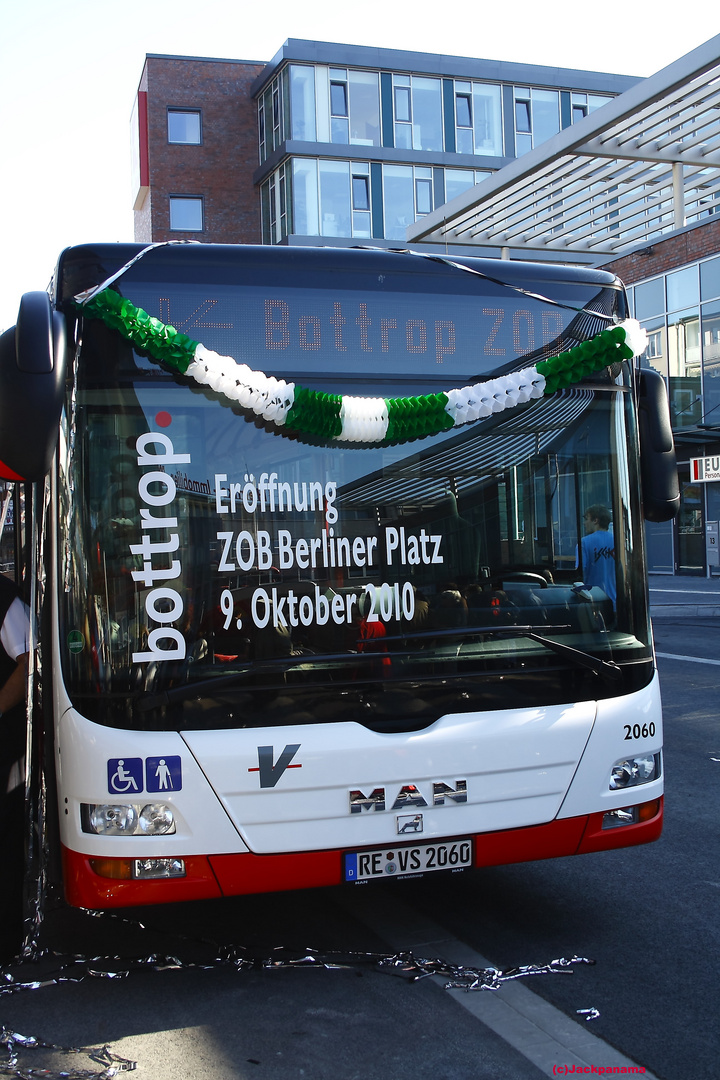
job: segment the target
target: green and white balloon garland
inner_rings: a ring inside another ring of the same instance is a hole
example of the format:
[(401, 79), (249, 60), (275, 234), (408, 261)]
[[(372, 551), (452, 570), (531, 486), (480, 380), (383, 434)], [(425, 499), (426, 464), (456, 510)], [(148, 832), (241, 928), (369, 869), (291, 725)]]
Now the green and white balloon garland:
[(311, 390), (261, 373), (211, 350), (151, 316), (111, 289), (102, 290), (77, 305), (85, 318), (97, 318), (164, 365), (227, 397), (279, 428), (340, 442), (363, 443), (394, 443), (446, 431), (555, 392), (613, 364), (643, 353), (647, 342), (646, 333), (634, 319), (618, 323), (572, 349), (527, 368), (483, 382), (435, 394), (396, 398), (358, 397)]

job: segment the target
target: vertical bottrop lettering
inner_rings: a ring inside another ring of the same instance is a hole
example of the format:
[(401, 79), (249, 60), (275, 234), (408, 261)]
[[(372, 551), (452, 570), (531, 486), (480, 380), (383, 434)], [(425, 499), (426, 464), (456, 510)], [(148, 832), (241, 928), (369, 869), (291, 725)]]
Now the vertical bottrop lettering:
[(145, 608), (148, 619), (158, 625), (149, 631), (146, 651), (132, 653), (133, 663), (183, 659), (186, 651), (185, 640), (180, 630), (169, 624), (177, 622), (182, 617), (184, 606), (182, 595), (175, 589), (164, 584), (180, 577), (182, 568), (180, 560), (173, 557), (180, 547), (177, 517), (168, 516), (166, 512), (156, 514), (155, 509), (171, 507), (177, 494), (175, 480), (165, 469), (170, 464), (191, 464), (191, 454), (177, 453), (169, 437), (160, 432), (150, 432), (140, 436), (136, 443), (138, 467), (155, 466), (152, 470), (141, 475), (138, 482), (139, 497), (146, 505), (140, 509), (141, 527), (144, 534), (140, 543), (128, 545), (132, 554), (142, 559), (142, 569), (132, 570), (132, 578), (149, 590), (145, 598)]

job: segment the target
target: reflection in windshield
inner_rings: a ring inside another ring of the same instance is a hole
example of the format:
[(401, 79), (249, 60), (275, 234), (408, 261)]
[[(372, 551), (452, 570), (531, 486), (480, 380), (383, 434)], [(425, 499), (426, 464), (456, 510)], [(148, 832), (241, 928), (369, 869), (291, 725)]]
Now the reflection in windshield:
[[(80, 383), (77, 402), (84, 421), (74, 453), (60, 464), (79, 498), (66, 499), (62, 521), (65, 582), (64, 639), (79, 629), (86, 647), (64, 656), (68, 689), (79, 710), (97, 721), (127, 726), (201, 727), (355, 720), (386, 731), (422, 727), (448, 712), (595, 698), (619, 691), (603, 663), (577, 664), (569, 651), (548, 649), (537, 638), (542, 635), (610, 663), (649, 658), (646, 615), (631, 594), (641, 547), (628, 494), (625, 412), (629, 397), (622, 388), (568, 390), (455, 432), (397, 446), (358, 447), (308, 443), (274, 432), (207, 390), (191, 389), (156, 370), (140, 372), (135, 384), (102, 391)], [(605, 576), (594, 576), (587, 544), (589, 512), (597, 525), (598, 507), (605, 507)], [(649, 676), (645, 666), (634, 662), (627, 668), (628, 690)]]

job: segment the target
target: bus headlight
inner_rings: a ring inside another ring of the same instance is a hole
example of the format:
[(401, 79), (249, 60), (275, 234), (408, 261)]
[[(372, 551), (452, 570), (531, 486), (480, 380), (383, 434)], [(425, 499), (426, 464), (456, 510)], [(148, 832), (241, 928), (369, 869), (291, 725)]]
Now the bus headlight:
[(84, 832), (102, 835), (164, 835), (175, 833), (176, 825), (172, 809), (168, 804), (154, 803), (145, 805), (127, 804), (81, 804), (81, 825)]
[(621, 759), (612, 766), (609, 786), (610, 790), (618, 790), (645, 784), (657, 779), (661, 774), (661, 753), (656, 753)]
[(138, 821), (139, 831), (147, 835), (162, 835), (175, 832), (175, 823), (171, 807), (166, 804), (155, 803), (145, 805), (141, 810)]
[(128, 835), (134, 833), (137, 821), (137, 812), (134, 806), (130, 805), (104, 804), (82, 804), (83, 831), (104, 835)]

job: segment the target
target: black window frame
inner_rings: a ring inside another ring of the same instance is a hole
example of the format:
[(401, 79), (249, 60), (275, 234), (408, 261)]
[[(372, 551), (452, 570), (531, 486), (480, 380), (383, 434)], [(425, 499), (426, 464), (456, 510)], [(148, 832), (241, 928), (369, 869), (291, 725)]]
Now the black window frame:
[[(370, 211), (371, 207), (370, 200), (370, 178), (368, 174), (359, 174), (353, 173), (351, 176), (351, 192), (352, 210), (357, 212)], [(363, 188), (365, 199), (365, 205), (359, 205), (356, 201), (356, 183)]]
[[(175, 232), (205, 233), (206, 229), (205, 204), (203, 195), (183, 193), (174, 193), (170, 192), (168, 196), (169, 230)], [(201, 206), (201, 229), (183, 228), (179, 228), (172, 225), (172, 200), (195, 201), (199, 201)]]
[[(349, 103), (348, 86), (347, 82), (339, 79), (330, 79), (330, 116), (335, 117), (349, 119)], [(337, 111), (335, 99), (338, 91), (342, 91), (342, 104), (345, 111)]]
[[(457, 127), (465, 129), (472, 129), (473, 124), (472, 109), (472, 93), (464, 92), (456, 92), (455, 99), (456, 123)], [(467, 109), (467, 121), (461, 120), (458, 107), (461, 100), (465, 102)]]
[[(166, 112), (166, 128), (168, 145), (198, 146), (203, 144), (203, 122), (202, 109), (194, 107), (172, 106), (168, 106)], [(185, 140), (171, 139), (170, 134), (170, 114), (192, 114), (198, 116), (199, 124), (199, 137), (197, 141), (189, 141)]]
[[(516, 98), (514, 103), (515, 123), (515, 129), (518, 134), (523, 134), (532, 135), (532, 112), (530, 99), (526, 98)], [(521, 120), (526, 120), (527, 126), (521, 126)]]

